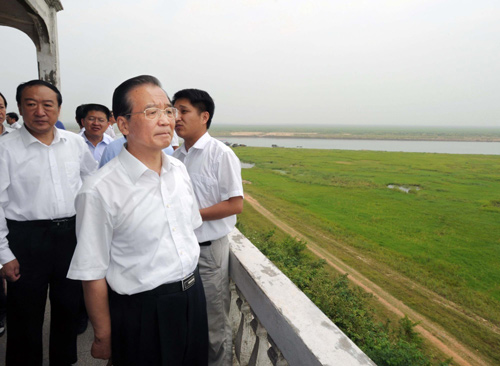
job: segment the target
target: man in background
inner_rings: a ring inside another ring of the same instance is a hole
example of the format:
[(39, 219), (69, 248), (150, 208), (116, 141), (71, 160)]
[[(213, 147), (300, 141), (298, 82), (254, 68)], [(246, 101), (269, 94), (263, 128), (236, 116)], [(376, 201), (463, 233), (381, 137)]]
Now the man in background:
[(18, 114), (13, 112), (8, 112), (6, 116), (6, 122), (4, 126), (7, 131), (10, 132), (21, 128), (21, 124), (18, 122), (19, 118)]
[(23, 127), (0, 138), (0, 262), (3, 266), (1, 272), (8, 282), (7, 311), (7, 343), (6, 366), (42, 365), (42, 331), (47, 294), (49, 287), (51, 314), (49, 355), (50, 365), (68, 365), (77, 362), (76, 325), (76, 315), (81, 295), (81, 283), (65, 278), (76, 245), (74, 200), (84, 178), (94, 172), (97, 165), (81, 137), (75, 134), (55, 128), (61, 108), (62, 97), (58, 89), (50, 83), (40, 80), (32, 80), (18, 86), (16, 95), (19, 111), (24, 120)]
[(116, 138), (116, 134), (114, 130), (114, 126), (116, 123), (116, 119), (115, 121), (114, 115), (112, 111), (110, 111), (109, 124), (109, 125), (105, 133), (105, 134), (109, 135), (114, 141)]
[(5, 98), (1, 92), (0, 95), (0, 136), (6, 135), (8, 133), (5, 128), (3, 123), (6, 117), (6, 114), (7, 102)]
[(106, 131), (109, 126), (109, 122), (110, 112), (108, 108), (99, 104), (87, 104), (83, 107), (81, 123), (85, 129), (80, 133), (84, 139), (96, 161), (99, 163), (104, 150), (113, 140), (109, 135), (105, 134)]
[(86, 105), (87, 104), (82, 104), (75, 109), (75, 120), (77, 123), (80, 129), (79, 132), (79, 134), (81, 134), (84, 127), (83, 128), (82, 120), (84, 116), (83, 114), (84, 108)]
[(232, 366), (232, 333), (229, 321), (230, 294), (229, 287), (229, 243), (227, 235), (236, 225), (236, 214), (241, 213), (243, 206), (243, 193), (240, 162), (232, 150), (220, 141), (211, 137), (208, 132), (213, 117), (215, 106), (213, 100), (207, 92), (195, 89), (185, 89), (176, 93), (173, 98), (174, 107), (178, 110), (175, 129), (178, 135), (184, 139), (184, 144), (174, 152), (174, 157), (184, 162), (191, 178), (203, 221), (203, 225), (195, 230), (200, 247), (199, 267), (206, 295), (209, 326), (209, 366)]

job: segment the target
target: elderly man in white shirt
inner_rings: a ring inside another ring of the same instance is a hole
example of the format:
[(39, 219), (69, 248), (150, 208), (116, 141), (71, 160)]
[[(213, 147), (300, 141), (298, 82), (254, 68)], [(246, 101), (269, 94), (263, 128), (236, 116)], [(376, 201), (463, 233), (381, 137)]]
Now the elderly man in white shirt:
[(121, 131), (127, 138), (127, 143), (118, 156), (103, 167), (84, 184), (76, 199), (78, 244), (68, 274), (69, 278), (82, 280), (87, 310), (94, 329), (94, 341), (91, 352), (93, 358), (112, 359), (114, 365), (207, 365), (208, 335), (205, 298), (197, 267), (200, 249), (194, 231), (202, 223), (189, 176), (183, 164), (161, 151), (171, 143), (176, 111), (156, 78), (145, 75), (127, 80), (116, 89), (113, 96), (113, 110)]
[(176, 132), (184, 140), (184, 144), (174, 152), (174, 157), (184, 162), (191, 178), (203, 221), (203, 225), (195, 231), (201, 250), (199, 264), (200, 272), (205, 291), (209, 324), (209, 365), (218, 366), (232, 366), (232, 335), (229, 319), (230, 296), (229, 287), (229, 243), (227, 235), (236, 225), (236, 215), (243, 210), (243, 193), (240, 161), (231, 149), (218, 140), (211, 137), (208, 132), (214, 112), (215, 106), (213, 100), (207, 92), (195, 89), (185, 89), (176, 93), (173, 98), (174, 105), (178, 111), (176, 122)]
[(6, 365), (42, 365), (42, 329), (47, 293), (50, 286), (51, 318), (49, 357), (52, 365), (68, 365), (77, 362), (76, 341), (76, 315), (81, 294), (81, 283), (65, 278), (76, 244), (74, 199), (82, 184), (82, 179), (95, 171), (98, 166), (80, 136), (54, 128), (60, 113), (62, 98), (58, 89), (45, 81), (33, 80), (18, 86), (16, 97), (20, 112), (25, 122), (21, 129), (11, 132), (0, 139), (0, 262), (3, 266), (1, 272), (8, 282), (7, 321), (8, 325)]

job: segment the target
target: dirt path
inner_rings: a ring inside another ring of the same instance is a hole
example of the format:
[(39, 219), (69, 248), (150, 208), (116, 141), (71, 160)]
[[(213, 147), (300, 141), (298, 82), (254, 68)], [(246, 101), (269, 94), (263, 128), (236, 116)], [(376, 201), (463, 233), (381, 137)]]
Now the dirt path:
[[(245, 192), (245, 200), (275, 225), (293, 237), (297, 238), (307, 243), (308, 249), (319, 257), (324, 259), (331, 266), (341, 273), (348, 273), (351, 281), (358, 286), (362, 287), (367, 293), (372, 293), (379, 302), (389, 310), (400, 317), (404, 317), (405, 314), (415, 322), (421, 322), (415, 328), (426, 339), (445, 354), (453, 358), (454, 364), (464, 366), (484, 366), (488, 363), (481, 359), (478, 355), (462, 344), (458, 340), (448, 333), (441, 327), (410, 308), (351, 267), (347, 265), (337, 258), (283, 222), (265, 208), (257, 201)], [(436, 301), (443, 302), (439, 295), (435, 294), (425, 288), (424, 290), (429, 296), (433, 293), (435, 298), (429, 298), (429, 301)], [(424, 288), (416, 283), (412, 282), (411, 286)], [(458, 307), (458, 306), (451, 304), (445, 306)]]

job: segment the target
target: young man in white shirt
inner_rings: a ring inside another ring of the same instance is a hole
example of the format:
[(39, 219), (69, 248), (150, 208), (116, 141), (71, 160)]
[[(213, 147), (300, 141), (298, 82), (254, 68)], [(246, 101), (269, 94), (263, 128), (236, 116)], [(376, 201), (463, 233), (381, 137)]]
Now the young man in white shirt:
[(76, 337), (76, 315), (81, 295), (81, 283), (65, 278), (76, 245), (74, 200), (84, 178), (94, 172), (97, 165), (81, 137), (75, 134), (55, 128), (63, 100), (58, 89), (45, 81), (33, 80), (18, 86), (16, 96), (19, 110), (24, 120), (23, 127), (0, 138), (0, 262), (3, 266), (1, 272), (8, 282), (7, 317), (8, 328), (7, 339), (6, 366), (42, 365), (42, 329), (48, 288), (50, 287), (51, 316), (49, 357), (51, 365), (68, 365), (77, 362)]
[(205, 298), (197, 267), (200, 249), (194, 231), (202, 223), (189, 176), (183, 164), (161, 151), (171, 143), (176, 111), (156, 78), (145, 75), (127, 80), (116, 89), (113, 96), (113, 111), (122, 132), (127, 138), (127, 143), (117, 156), (86, 181), (76, 199), (78, 244), (68, 274), (69, 278), (82, 280), (87, 309), (95, 334), (91, 352), (94, 358), (111, 359), (115, 366), (132, 365), (206, 365), (208, 336)]
[(178, 111), (175, 130), (179, 136), (184, 139), (184, 144), (174, 152), (174, 157), (184, 162), (191, 178), (203, 221), (203, 225), (195, 231), (201, 249), (199, 266), (207, 301), (207, 309), (209, 325), (209, 365), (226, 366), (232, 365), (232, 337), (229, 319), (230, 294), (229, 289), (229, 243), (227, 235), (235, 226), (237, 213), (241, 213), (243, 206), (243, 193), (240, 162), (232, 150), (220, 141), (211, 137), (208, 132), (213, 117), (215, 106), (213, 100), (207, 92), (195, 89), (185, 89), (176, 93), (173, 98), (174, 105)]

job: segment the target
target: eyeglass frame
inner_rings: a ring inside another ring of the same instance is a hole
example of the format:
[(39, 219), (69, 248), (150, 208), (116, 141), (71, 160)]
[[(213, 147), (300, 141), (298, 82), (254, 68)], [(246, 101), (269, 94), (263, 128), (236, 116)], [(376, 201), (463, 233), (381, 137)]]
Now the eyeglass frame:
[(150, 108), (145, 108), (145, 110), (141, 112), (135, 112), (126, 114), (123, 116), (131, 116), (131, 115), (143, 113), (145, 116), (145, 118), (152, 121), (156, 119), (160, 118), (160, 115), (154, 118), (148, 118), (146, 114), (146, 111), (152, 109), (163, 112), (162, 114), (166, 116), (168, 120), (169, 119), (170, 119), (168, 115), (167, 114), (167, 109), (168, 109), (172, 110), (173, 114), (174, 121), (177, 117), (178, 113), (178, 109), (174, 107), (167, 107), (163, 109), (156, 107), (148, 107)]

